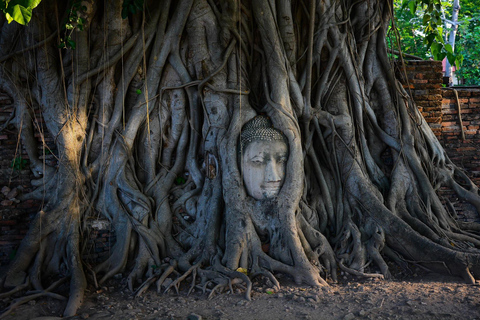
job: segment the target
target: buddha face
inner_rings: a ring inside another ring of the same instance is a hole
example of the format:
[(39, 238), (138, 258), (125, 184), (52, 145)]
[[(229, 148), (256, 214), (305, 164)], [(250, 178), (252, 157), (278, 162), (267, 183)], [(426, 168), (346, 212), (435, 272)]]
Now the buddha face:
[(257, 140), (249, 143), (246, 147), (242, 155), (242, 172), (245, 185), (248, 194), (252, 197), (258, 200), (266, 199), (274, 197), (278, 194), (284, 182), (286, 162), (288, 157), (288, 149), (286, 143), (280, 140), (272, 141), (267, 141)]

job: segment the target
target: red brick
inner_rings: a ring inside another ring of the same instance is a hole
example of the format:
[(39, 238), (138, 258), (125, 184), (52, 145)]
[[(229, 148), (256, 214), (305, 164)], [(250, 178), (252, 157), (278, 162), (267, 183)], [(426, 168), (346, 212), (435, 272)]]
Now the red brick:
[(0, 225), (16, 225), (17, 223), (17, 221), (13, 220), (0, 220)]
[(4, 240), (2, 241), (9, 240), (21, 240), (25, 237), (22, 235), (1, 235), (0, 238), (0, 240)]
[(10, 241), (6, 241), (0, 240), (0, 246), (16, 246), (18, 245), (18, 241), (14, 242)]

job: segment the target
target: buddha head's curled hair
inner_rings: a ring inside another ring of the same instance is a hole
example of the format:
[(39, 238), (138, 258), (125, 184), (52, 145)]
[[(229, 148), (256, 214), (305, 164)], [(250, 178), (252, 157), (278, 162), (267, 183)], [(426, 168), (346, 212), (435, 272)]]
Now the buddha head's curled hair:
[(241, 150), (245, 150), (248, 145), (252, 142), (257, 141), (282, 141), (288, 146), (287, 140), (284, 134), (279, 130), (273, 127), (273, 124), (268, 116), (259, 115), (250, 120), (243, 126), (240, 138), (240, 144)]

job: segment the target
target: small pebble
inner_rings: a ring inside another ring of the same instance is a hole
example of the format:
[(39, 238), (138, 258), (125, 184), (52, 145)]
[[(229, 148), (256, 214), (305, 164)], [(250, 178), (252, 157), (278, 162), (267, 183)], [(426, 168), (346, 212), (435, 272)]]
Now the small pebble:
[(188, 315), (187, 320), (202, 320), (202, 317), (199, 315), (194, 313), (190, 313), (192, 314)]
[(356, 316), (352, 313), (349, 313), (342, 319), (347, 320), (353, 320), (355, 317)]

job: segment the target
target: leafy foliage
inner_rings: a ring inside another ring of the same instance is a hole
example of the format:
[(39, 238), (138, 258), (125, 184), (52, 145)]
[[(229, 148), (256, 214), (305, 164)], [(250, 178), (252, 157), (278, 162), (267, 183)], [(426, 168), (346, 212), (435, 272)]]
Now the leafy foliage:
[(457, 34), (456, 50), (463, 53), (464, 57), (464, 61), (462, 67), (455, 72), (458, 78), (463, 78), (465, 85), (480, 85), (480, 13), (474, 11), (470, 11), (468, 6), (462, 5), (461, 11), (465, 11)]
[[(420, 13), (419, 15), (420, 10), (416, 11), (413, 15), (410, 9), (402, 6), (402, 2), (399, 0), (395, 0), (394, 3), (395, 19), (394, 23), (400, 39), (401, 39), (400, 46), (401, 51), (405, 53), (414, 55), (427, 60), (431, 55), (427, 47), (423, 43), (423, 34), (420, 30), (421, 18)], [(389, 45), (392, 47), (391, 39), (389, 37)]]
[(0, 0), (0, 7), (1, 11), (5, 14), (8, 23), (15, 21), (20, 24), (25, 25), (31, 20), (32, 14), (32, 10), (37, 7), (41, 0)]
[(144, 0), (125, 0), (123, 1), (122, 10), (122, 18), (125, 19), (127, 18), (129, 14), (135, 14), (143, 10), (143, 6)]
[(13, 159), (11, 165), (9, 166), (15, 170), (15, 171), (19, 171), (24, 169), (27, 165), (28, 164), (28, 160), (26, 159), (24, 159), (20, 156)]
[(60, 40), (59, 47), (60, 48), (76, 49), (76, 42), (72, 38), (72, 33), (76, 30), (83, 31), (85, 21), (82, 16), (88, 9), (83, 5), (81, 0), (74, 0), (71, 8), (64, 24), (63, 27), (65, 34)]
[(403, 52), (415, 55), (425, 59), (432, 58), (436, 60), (442, 60), (446, 57), (452, 65), (456, 64), (458, 69), (463, 60), (463, 55), (454, 53), (452, 46), (445, 41), (446, 35), (450, 32), (450, 28), (444, 28), (444, 13), (452, 5), (447, 2), (439, 0), (416, 0), (412, 1), (406, 0), (394, 0), (395, 18), (395, 23), (398, 30), (401, 41), (401, 48)]

